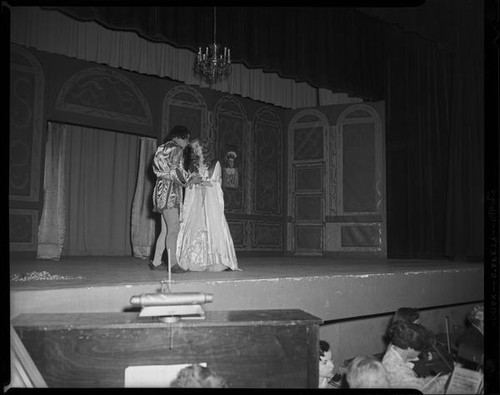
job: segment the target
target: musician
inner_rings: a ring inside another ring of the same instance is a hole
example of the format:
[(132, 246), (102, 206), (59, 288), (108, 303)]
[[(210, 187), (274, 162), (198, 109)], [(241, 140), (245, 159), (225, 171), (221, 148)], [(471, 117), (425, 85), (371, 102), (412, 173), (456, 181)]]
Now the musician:
[[(414, 370), (418, 377), (422, 377), (433, 376), (439, 373), (443, 374), (452, 373), (454, 366), (454, 356), (448, 352), (446, 344), (443, 344), (437, 341), (429, 330), (428, 342), (420, 354), (411, 361)], [(402, 307), (397, 309), (391, 321), (391, 326), (398, 322), (404, 322), (414, 324), (420, 324), (420, 316), (418, 308), (408, 307)], [(391, 340), (391, 333), (387, 330), (386, 339), (389, 343)]]
[(425, 348), (428, 346), (429, 332), (426, 328), (418, 324), (409, 323), (402, 321), (396, 321), (389, 329), (391, 341), (386, 351), (382, 360), (382, 364), (388, 373), (388, 380), (392, 388), (412, 388), (417, 389), (425, 394), (432, 393), (444, 393), (449, 374), (445, 374), (436, 378), (432, 376), (424, 377), (418, 377), (417, 373), (413, 370), (414, 362)]
[(477, 304), (471, 309), (467, 315), (468, 326), (455, 342), (458, 348), (458, 358), (464, 367), (475, 370), (477, 367), (482, 366), (482, 362), (484, 351), (484, 306), (481, 304)]
[(419, 311), (417, 308), (409, 307), (402, 307), (397, 309), (392, 320), (392, 324), (393, 323), (397, 321), (404, 321), (417, 324), (420, 324), (420, 316)]
[(387, 343), (385, 344), (389, 344), (391, 340), (390, 338), (389, 329), (394, 323), (398, 321), (402, 321), (410, 323), (420, 324), (420, 316), (418, 308), (408, 307), (399, 307), (395, 312), (387, 327), (386, 332), (383, 339)]

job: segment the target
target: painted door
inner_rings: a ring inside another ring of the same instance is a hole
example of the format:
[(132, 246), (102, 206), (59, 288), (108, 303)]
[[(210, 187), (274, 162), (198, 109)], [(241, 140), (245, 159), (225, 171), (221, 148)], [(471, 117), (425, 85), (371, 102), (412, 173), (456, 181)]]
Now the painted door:
[(385, 163), (385, 151), (383, 122), (384, 102), (343, 105), (333, 105), (298, 111), (288, 125), (288, 175), (287, 252), (297, 255), (323, 255), (329, 253), (350, 252), (386, 255)]
[(288, 218), (287, 225), (288, 235), (287, 239), (289, 251), (296, 255), (323, 255), (325, 248), (325, 196), (326, 142), (328, 127), (328, 123), (324, 114), (316, 110), (302, 110), (290, 121), (288, 147), (289, 158), (288, 187), (289, 191), (288, 198)]

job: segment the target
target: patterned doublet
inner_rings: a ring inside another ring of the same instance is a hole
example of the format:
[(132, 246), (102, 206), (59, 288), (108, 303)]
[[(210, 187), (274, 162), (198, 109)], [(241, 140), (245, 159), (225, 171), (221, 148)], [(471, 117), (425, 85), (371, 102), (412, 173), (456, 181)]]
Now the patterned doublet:
[(179, 208), (182, 201), (183, 188), (186, 184), (187, 174), (183, 167), (183, 148), (173, 141), (169, 141), (158, 147), (153, 159), (153, 170), (157, 178), (153, 192), (153, 211), (157, 212), (161, 212), (166, 209)]

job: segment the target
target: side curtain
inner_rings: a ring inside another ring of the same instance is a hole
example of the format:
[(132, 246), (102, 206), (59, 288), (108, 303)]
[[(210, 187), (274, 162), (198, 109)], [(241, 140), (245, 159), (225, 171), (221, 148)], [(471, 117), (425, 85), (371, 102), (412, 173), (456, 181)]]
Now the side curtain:
[(67, 183), (67, 230), (62, 255), (81, 256), (131, 256), (130, 225), (130, 215), (136, 182), (139, 153), (139, 136), (73, 125), (68, 125), (68, 133), (65, 171)]
[(67, 213), (66, 200), (65, 160), (66, 152), (67, 126), (60, 124), (49, 122), (45, 156), (44, 177), (44, 201), (41, 219), (39, 224), (38, 233), (37, 259), (46, 259), (59, 260), (62, 252), (66, 231), (66, 217)]
[[(451, 125), (448, 149), (448, 168), (447, 191), (445, 209), (446, 216), (445, 255), (453, 260), (476, 260), (481, 262), (484, 258), (484, 228), (485, 198), (484, 194), (485, 182), (484, 174), (485, 168), (485, 135), (484, 112), (485, 107), (484, 84), (484, 51), (483, 8), (479, 5), (483, 2), (467, 2), (463, 5), (452, 8), (456, 18), (461, 22), (455, 30), (456, 42), (454, 49), (455, 57), (450, 106), (452, 110), (450, 120)], [(492, 134), (499, 131), (491, 130)]]
[(152, 161), (157, 145), (156, 139), (141, 137), (140, 141), (138, 170), (136, 187), (131, 210), (131, 235), (132, 253), (135, 258), (148, 259), (151, 257), (154, 246), (156, 235), (155, 227), (156, 219), (152, 210), (152, 193), (154, 186), (155, 178), (151, 168)]

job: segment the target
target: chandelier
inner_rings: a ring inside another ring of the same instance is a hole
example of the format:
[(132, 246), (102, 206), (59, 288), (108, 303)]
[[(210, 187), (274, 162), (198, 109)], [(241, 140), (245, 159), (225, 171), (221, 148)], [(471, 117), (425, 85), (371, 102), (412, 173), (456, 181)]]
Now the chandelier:
[(195, 66), (195, 71), (210, 84), (214, 83), (223, 77), (227, 77), (231, 70), (231, 62), (230, 49), (225, 47), (222, 49), (221, 45), (216, 43), (216, 7), (214, 7), (214, 21), (213, 25), (214, 31), (214, 39), (212, 44), (205, 48), (205, 52), (202, 51), (200, 46), (196, 59)]

